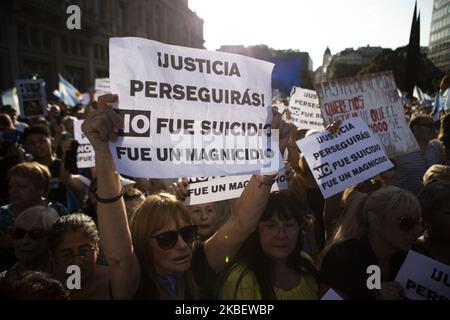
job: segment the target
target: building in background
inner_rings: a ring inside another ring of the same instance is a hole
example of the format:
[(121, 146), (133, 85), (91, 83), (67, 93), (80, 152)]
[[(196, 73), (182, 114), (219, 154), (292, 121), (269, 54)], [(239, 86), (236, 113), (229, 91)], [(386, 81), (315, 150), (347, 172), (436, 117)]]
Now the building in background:
[(441, 72), (450, 73), (450, 0), (434, 0), (429, 41), (429, 50), (428, 57)]
[[(110, 37), (136, 36), (159, 41), (170, 44), (199, 48), (203, 48), (203, 20), (188, 8), (187, 0), (32, 0), (0, 0), (0, 71), (0, 90), (13, 87), (15, 79), (28, 78), (37, 73), (46, 80), (48, 94), (58, 86), (58, 72), (82, 91), (87, 91), (96, 78), (109, 76), (109, 61), (108, 42)], [(66, 12), (68, 5), (77, 4), (81, 10), (81, 30), (67, 30), (66, 21), (69, 16)]]
[(282, 97), (288, 97), (293, 86), (300, 86), (309, 89), (313, 89), (313, 63), (308, 53), (291, 50), (275, 50), (265, 45), (261, 45), (245, 47), (242, 45), (223, 45), (217, 50), (220, 51), (239, 54), (274, 63), (275, 65), (272, 74), (272, 89)]

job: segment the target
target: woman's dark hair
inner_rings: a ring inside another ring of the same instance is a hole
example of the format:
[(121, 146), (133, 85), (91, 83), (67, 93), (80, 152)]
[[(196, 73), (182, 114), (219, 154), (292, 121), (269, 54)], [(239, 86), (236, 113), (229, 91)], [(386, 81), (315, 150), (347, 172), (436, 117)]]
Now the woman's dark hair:
[(59, 218), (53, 225), (50, 231), (49, 237), (50, 247), (53, 252), (54, 252), (60, 243), (65, 234), (70, 231), (75, 232), (80, 231), (90, 240), (88, 241), (98, 242), (99, 238), (98, 231), (95, 223), (92, 218), (83, 213), (75, 213), (66, 215)]
[[(268, 202), (260, 220), (260, 222), (268, 221), (275, 216), (284, 221), (292, 219), (296, 220), (300, 227), (300, 231), (298, 235), (296, 247), (287, 259), (287, 263), (288, 267), (294, 269), (302, 275), (312, 275), (317, 278), (317, 272), (312, 262), (300, 254), (303, 247), (303, 236), (302, 227), (304, 223), (304, 217), (306, 210), (294, 197), (285, 191), (271, 193)], [(277, 299), (273, 287), (273, 264), (270, 258), (264, 254), (259, 238), (259, 228), (257, 228), (244, 243), (239, 252), (237, 260), (245, 266), (245, 270), (241, 275), (236, 285), (235, 294), (236, 295), (241, 281), (248, 272), (253, 272), (259, 287), (262, 299)]]
[(419, 200), (421, 204), (422, 210), (422, 214), (425, 222), (429, 222), (433, 220), (434, 214), (437, 209), (449, 200), (450, 190), (450, 181), (435, 181), (426, 185), (419, 195)]
[(440, 140), (444, 145), (447, 149), (450, 149), (450, 113), (447, 113), (446, 115), (441, 118), (440, 127), (438, 135), (438, 140)]

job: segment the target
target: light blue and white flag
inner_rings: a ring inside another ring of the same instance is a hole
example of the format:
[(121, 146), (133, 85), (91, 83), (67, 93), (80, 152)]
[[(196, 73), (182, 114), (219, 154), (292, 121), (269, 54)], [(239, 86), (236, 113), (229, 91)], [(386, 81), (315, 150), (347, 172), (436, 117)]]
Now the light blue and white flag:
[(80, 99), (81, 95), (81, 94), (78, 89), (77, 89), (69, 82), (65, 79), (63, 78), (61, 74), (58, 74), (59, 78), (59, 92), (61, 101), (67, 105), (74, 106), (81, 103)]

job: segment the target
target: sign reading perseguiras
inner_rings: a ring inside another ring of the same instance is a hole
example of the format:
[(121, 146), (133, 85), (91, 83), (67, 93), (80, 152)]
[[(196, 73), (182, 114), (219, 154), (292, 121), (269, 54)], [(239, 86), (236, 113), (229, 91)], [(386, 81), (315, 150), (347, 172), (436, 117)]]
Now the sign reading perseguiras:
[(301, 88), (299, 87), (294, 87), (292, 90), (289, 102), (289, 113), (291, 122), (296, 125), (300, 129), (309, 129), (324, 130), (324, 124), (317, 95), (315, 91)]
[(326, 125), (338, 120), (345, 120), (351, 117), (357, 116), (361, 117), (370, 128), (373, 133), (376, 134), (382, 143), (387, 154), (391, 157), (419, 150), (419, 147), (413, 135), (406, 122), (403, 109), (392, 72), (382, 72), (351, 78), (347, 78), (324, 82), (316, 85), (317, 94), (319, 98), (322, 114)]
[(314, 134), (296, 142), (304, 155), (314, 177), (325, 199), (330, 197), (352, 186), (357, 184), (393, 167), (385, 153), (379, 141), (370, 131), (366, 124), (360, 118), (356, 117), (345, 121), (341, 124), (339, 132), (336, 134), (326, 131)]
[(174, 46), (139, 38), (110, 38), (110, 81), (111, 91), (119, 95), (119, 113), (124, 117), (124, 129), (118, 141), (110, 145), (119, 172), (132, 176), (160, 178), (171, 178), (191, 176), (222, 176), (251, 174), (256, 173), (272, 159), (273, 153), (267, 143), (272, 116), (271, 109), (271, 74), (274, 64), (239, 55)]

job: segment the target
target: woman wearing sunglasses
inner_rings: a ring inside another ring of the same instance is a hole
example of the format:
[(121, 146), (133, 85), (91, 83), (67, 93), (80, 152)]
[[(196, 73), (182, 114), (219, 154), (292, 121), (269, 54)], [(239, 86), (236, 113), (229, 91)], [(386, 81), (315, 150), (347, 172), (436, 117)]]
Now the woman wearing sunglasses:
[(57, 221), (58, 215), (55, 210), (44, 206), (34, 206), (22, 212), (15, 221), (14, 227), (11, 231), (11, 236), (14, 240), (14, 250), (18, 262), (9, 269), (1, 274), (0, 278), (5, 277), (6, 280), (15, 281), (18, 275), (26, 271), (42, 271), (48, 273), (53, 273), (53, 265), (51, 262), (51, 258), (48, 235), (52, 225)]
[[(109, 139), (115, 139), (114, 128), (123, 128), (123, 121), (107, 104), (117, 102), (117, 95), (106, 95), (99, 98), (98, 109), (83, 122), (82, 130), (90, 141), (96, 153), (98, 186), (97, 193), (97, 210), (100, 234), (111, 273), (111, 288), (113, 298), (127, 299), (134, 297), (142, 299), (180, 299), (195, 298), (199, 297), (196, 285), (199, 280), (211, 277), (223, 270), (234, 257), (240, 246), (256, 226), (267, 202), (273, 178), (260, 181), (255, 177), (251, 179), (238, 202), (234, 214), (210, 239), (199, 245), (193, 245), (197, 231), (186, 208), (174, 196), (162, 193), (148, 197), (136, 212), (129, 226), (122, 197), (119, 176), (115, 171), (114, 163), (108, 145)], [(280, 117), (273, 117), (278, 122)]]
[[(404, 290), (394, 279), (403, 262), (407, 252), (423, 231), (420, 203), (412, 193), (397, 187), (389, 186), (361, 196), (359, 201), (352, 201), (351, 206), (358, 206), (353, 214), (357, 223), (352, 224), (352, 230), (341, 230), (342, 234), (352, 236), (333, 242), (325, 251), (320, 270), (320, 278), (321, 288), (323, 293), (330, 287), (341, 293), (343, 297), (350, 299), (401, 299)], [(381, 273), (381, 290), (372, 290), (367, 287), (367, 281), (371, 273), (367, 273), (367, 268), (373, 265), (379, 266)], [(345, 213), (349, 214), (350, 210)]]

